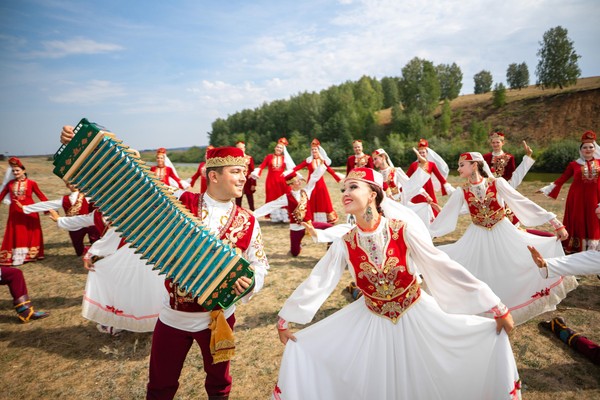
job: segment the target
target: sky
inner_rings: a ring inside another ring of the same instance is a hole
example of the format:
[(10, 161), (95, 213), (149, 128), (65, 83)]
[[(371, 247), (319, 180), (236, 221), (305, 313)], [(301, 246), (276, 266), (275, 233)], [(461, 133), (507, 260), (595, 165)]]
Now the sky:
[(388, 76), (400, 77), (402, 68), (414, 57), (446, 64), (457, 63), (463, 73), (462, 95), (473, 93), (473, 76), (482, 70), (491, 71), (495, 82), (505, 82), (508, 64), (527, 62), (532, 85), (536, 78), (537, 54), (544, 32), (559, 25), (566, 28), (578, 54), (582, 77), (600, 76), (600, 1), (596, 0), (409, 0), (279, 0), (275, 1), (129, 0), (4, 0), (0, 2), (0, 155), (53, 154), (60, 146), (58, 139), (62, 125), (74, 125), (84, 117), (107, 128), (131, 147), (139, 149), (171, 148), (208, 145), (212, 122), (245, 109), (253, 109), (277, 99), (287, 99), (299, 93), (318, 91), (367, 75), (379, 79)]

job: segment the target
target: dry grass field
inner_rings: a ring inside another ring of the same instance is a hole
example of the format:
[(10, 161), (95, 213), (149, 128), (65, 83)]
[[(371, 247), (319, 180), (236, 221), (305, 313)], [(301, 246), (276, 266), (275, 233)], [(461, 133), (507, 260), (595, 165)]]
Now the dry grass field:
[[(67, 233), (59, 230), (47, 216), (42, 216), (46, 257), (43, 261), (22, 266), (35, 307), (53, 313), (48, 319), (21, 325), (16, 317), (8, 290), (0, 289), (0, 399), (139, 399), (144, 398), (151, 337), (151, 333), (127, 333), (115, 338), (99, 333), (94, 323), (81, 318), (81, 301), (87, 273), (73, 251)], [(267, 399), (275, 383), (283, 348), (278, 340), (274, 326), (278, 310), (291, 291), (309, 274), (312, 267), (326, 250), (325, 246), (306, 242), (301, 256), (295, 259), (288, 256), (289, 235), (287, 226), (261, 221), (270, 268), (265, 287), (250, 303), (238, 306), (236, 333), (238, 348), (232, 367), (234, 382), (231, 399)], [(523, 398), (534, 400), (557, 399), (600, 399), (600, 369), (573, 351), (548, 333), (538, 328), (538, 322), (559, 314), (564, 316), (570, 324), (600, 343), (600, 281), (594, 276), (580, 278), (580, 285), (559, 307), (558, 311), (540, 316), (517, 328), (510, 336), (523, 382)], [(51, 200), (66, 193), (65, 185), (51, 173), (51, 163), (43, 157), (23, 158), (30, 177), (38, 182), (41, 188)], [(194, 346), (186, 362), (177, 399), (204, 398), (202, 360)], [(524, 194), (561, 217), (568, 186), (564, 188), (559, 201), (553, 201), (533, 193), (544, 184), (540, 182), (524, 182), (520, 189)], [(318, 312), (316, 320), (324, 318), (347, 304), (348, 300), (343, 289), (350, 279), (347, 272), (337, 289)], [(327, 176), (334, 205), (343, 219), (338, 186)], [(459, 230), (443, 238), (444, 242), (457, 240), (470, 221), (461, 218)], [(0, 235), (4, 232), (8, 208), (4, 204), (0, 208)], [(191, 176), (196, 168), (190, 167), (178, 170), (183, 177)], [(256, 204), (263, 205), (262, 181)], [(457, 184), (457, 178), (451, 178), (450, 183)], [(6, 165), (2, 164), (0, 173), (4, 173)]]

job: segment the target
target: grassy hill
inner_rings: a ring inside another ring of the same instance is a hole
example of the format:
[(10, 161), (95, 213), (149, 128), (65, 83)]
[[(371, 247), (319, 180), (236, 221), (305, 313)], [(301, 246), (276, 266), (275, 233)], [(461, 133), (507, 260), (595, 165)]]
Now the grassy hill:
[[(600, 113), (600, 77), (580, 78), (576, 85), (562, 89), (541, 89), (533, 85), (521, 90), (506, 90), (506, 105), (500, 108), (493, 107), (493, 93), (463, 95), (451, 101), (453, 131), (467, 133), (472, 121), (483, 122), (506, 133), (509, 140), (514, 143), (523, 140), (545, 147), (552, 141), (571, 138), (578, 139), (585, 130), (599, 131), (598, 117)], [(379, 122), (383, 125), (391, 124), (391, 109), (385, 109), (378, 113)], [(435, 113), (436, 118), (440, 117), (441, 106)]]

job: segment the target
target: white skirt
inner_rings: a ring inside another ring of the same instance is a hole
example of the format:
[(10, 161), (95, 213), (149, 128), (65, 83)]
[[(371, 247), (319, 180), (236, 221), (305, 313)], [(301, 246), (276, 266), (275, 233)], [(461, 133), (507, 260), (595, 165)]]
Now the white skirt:
[(167, 294), (164, 284), (164, 276), (160, 276), (148, 265), (126, 244), (115, 253), (96, 262), (94, 272), (89, 271), (83, 300), (82, 311), (83, 317), (104, 325), (136, 332), (152, 332)]
[(542, 278), (526, 245), (534, 245), (545, 259), (564, 255), (561, 242), (552, 237), (544, 237), (531, 234), (517, 228), (505, 218), (490, 230), (473, 224), (469, 226), (462, 237), (454, 243), (437, 247), (448, 254), (450, 258), (461, 264), (481, 281), (485, 282), (510, 310), (516, 324), (520, 324), (544, 312), (554, 310), (559, 302), (566, 297), (567, 293), (578, 286), (574, 277), (555, 278), (547, 279)]
[(327, 318), (296, 333), (297, 342), (288, 341), (281, 364), (278, 382), (272, 398), (305, 400), (366, 399), (390, 400), (409, 399), (463, 399), (520, 399), (520, 386), (518, 373), (508, 337), (504, 331), (497, 335), (495, 322), (490, 319), (474, 316), (448, 314), (442, 311), (434, 299), (422, 290), (421, 298), (395, 323), (369, 311), (361, 298)]

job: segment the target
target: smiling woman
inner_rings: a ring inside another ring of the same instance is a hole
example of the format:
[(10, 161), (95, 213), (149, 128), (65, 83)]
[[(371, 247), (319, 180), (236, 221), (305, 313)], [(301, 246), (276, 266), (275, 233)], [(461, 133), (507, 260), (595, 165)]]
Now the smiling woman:
[(44, 251), (43, 236), (38, 214), (25, 214), (23, 210), (24, 205), (34, 204), (33, 193), (42, 201), (47, 201), (47, 197), (42, 192), (35, 181), (28, 179), (25, 167), (17, 157), (11, 157), (8, 161), (15, 179), (11, 180), (0, 193), (0, 200), (8, 194), (10, 198), (9, 215), (0, 252), (0, 265), (11, 266), (18, 266), (24, 263), (44, 259)]
[[(394, 399), (450, 399), (520, 398), (520, 381), (507, 334), (513, 327), (512, 317), (506, 308), (488, 287), (434, 246), (423, 223), (416, 214), (383, 195), (383, 177), (372, 169), (358, 168), (351, 171), (344, 181), (343, 204), (346, 212), (355, 216), (357, 225), (341, 238), (336, 240), (308, 277), (287, 300), (279, 313), (278, 331), (280, 339), (286, 346), (282, 361), (277, 385), (273, 392), (274, 399), (307, 399), (317, 398), (338, 399), (361, 398)], [(343, 309), (305, 329), (292, 335), (288, 322), (305, 324), (311, 321), (319, 308), (336, 286), (347, 266), (363, 296)], [(496, 321), (472, 315), (487, 311), (495, 312)], [(419, 274), (423, 275), (431, 294), (421, 290)]]

